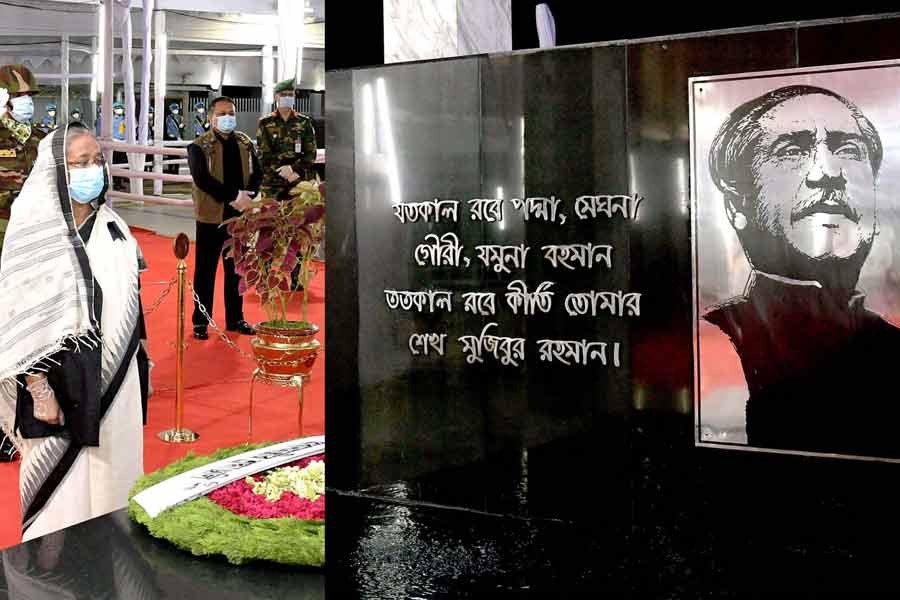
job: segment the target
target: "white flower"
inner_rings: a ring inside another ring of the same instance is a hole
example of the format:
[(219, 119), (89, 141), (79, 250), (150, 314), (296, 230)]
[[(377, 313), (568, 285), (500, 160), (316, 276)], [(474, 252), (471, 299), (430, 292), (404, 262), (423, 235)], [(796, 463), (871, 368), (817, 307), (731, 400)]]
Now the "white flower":
[(300, 497), (313, 501), (325, 492), (325, 466), (323, 461), (312, 461), (302, 469), (294, 466), (278, 468), (267, 473), (264, 479), (258, 481), (250, 477), (246, 478), (246, 482), (253, 486), (253, 492), (259, 495), (264, 495), (266, 499), (272, 502), (278, 501), (285, 491), (290, 491)]

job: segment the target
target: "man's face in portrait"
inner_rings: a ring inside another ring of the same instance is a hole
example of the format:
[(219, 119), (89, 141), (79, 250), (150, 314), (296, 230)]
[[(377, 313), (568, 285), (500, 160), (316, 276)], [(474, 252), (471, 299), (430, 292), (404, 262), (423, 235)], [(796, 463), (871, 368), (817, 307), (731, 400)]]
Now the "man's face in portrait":
[(854, 257), (865, 259), (873, 241), (876, 228), (875, 176), (864, 136), (849, 109), (837, 99), (821, 94), (808, 94), (786, 100), (762, 115), (759, 120), (760, 134), (751, 166), (752, 179), (757, 192), (755, 200), (748, 197), (748, 216), (758, 229), (784, 241), (801, 254), (814, 259), (843, 259)]

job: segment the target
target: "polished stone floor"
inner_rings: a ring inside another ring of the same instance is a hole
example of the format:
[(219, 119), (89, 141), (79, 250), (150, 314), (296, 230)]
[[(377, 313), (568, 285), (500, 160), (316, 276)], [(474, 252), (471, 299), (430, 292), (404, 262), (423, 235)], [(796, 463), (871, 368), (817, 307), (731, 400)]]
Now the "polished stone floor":
[(146, 204), (142, 206), (132, 202), (120, 202), (115, 205), (116, 210), (126, 221), (130, 227), (137, 227), (149, 230), (166, 237), (175, 237), (178, 233), (185, 232), (193, 242), (195, 235), (195, 222), (193, 208), (161, 205), (154, 205)]
[(0, 553), (0, 597), (16, 600), (47, 600), (63, 598), (112, 598), (124, 600), (212, 599), (221, 600), (280, 600), (291, 598), (318, 600), (325, 598), (325, 575), (321, 569), (304, 569), (262, 565), (231, 565), (224, 560), (194, 557), (148, 535), (143, 528), (131, 522), (124, 510), (113, 513), (8, 549)]
[(591, 598), (614, 597), (657, 598), (880, 597), (897, 595), (891, 568), (900, 521), (895, 517), (898, 491), (884, 479), (893, 465), (866, 464), (697, 448), (681, 442), (691, 431), (690, 419), (634, 414), (623, 426), (626, 442), (614, 453), (610, 443), (592, 435), (528, 451), (527, 468), (511, 454), (413, 479), (346, 492), (331, 491), (328, 500), (328, 597), (389, 600), (463, 598)]

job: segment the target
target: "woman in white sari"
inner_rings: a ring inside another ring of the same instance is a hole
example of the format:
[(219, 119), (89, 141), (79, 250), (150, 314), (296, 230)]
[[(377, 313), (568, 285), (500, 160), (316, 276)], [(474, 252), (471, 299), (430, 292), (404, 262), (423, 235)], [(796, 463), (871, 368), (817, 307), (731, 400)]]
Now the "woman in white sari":
[(20, 483), (23, 535), (25, 541), (126, 506), (129, 489), (143, 471), (142, 427), (145, 422), (148, 374), (139, 291), (139, 272), (144, 269), (140, 251), (125, 222), (103, 201), (108, 178), (99, 145), (91, 132), (79, 124), (58, 129), (41, 142), (37, 162), (13, 208), (4, 244), (0, 280), (0, 422), (21, 452)]

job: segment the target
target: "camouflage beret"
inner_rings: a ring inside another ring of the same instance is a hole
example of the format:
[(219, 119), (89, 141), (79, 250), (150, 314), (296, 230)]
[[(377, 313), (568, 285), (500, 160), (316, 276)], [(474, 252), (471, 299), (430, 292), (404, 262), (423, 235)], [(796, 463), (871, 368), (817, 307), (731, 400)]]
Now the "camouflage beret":
[(36, 79), (30, 70), (23, 65), (19, 64), (0, 66), (0, 87), (5, 88), (10, 94), (23, 93), (37, 93), (39, 89)]

